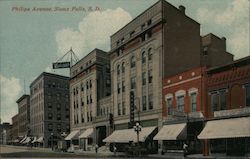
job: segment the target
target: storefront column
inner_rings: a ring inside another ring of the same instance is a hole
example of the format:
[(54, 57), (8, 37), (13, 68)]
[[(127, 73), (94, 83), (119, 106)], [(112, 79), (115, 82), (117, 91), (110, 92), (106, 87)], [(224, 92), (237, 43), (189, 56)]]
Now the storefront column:
[(208, 139), (204, 139), (206, 140), (203, 140), (203, 156), (209, 156), (210, 147), (210, 143)]

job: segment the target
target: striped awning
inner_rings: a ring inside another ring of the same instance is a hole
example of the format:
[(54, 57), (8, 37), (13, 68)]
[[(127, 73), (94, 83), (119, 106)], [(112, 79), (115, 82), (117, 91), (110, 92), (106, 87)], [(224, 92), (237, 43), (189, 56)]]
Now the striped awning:
[(212, 139), (229, 138), (248, 137), (250, 137), (250, 117), (240, 117), (242, 118), (238, 118), (224, 119), (208, 121), (205, 126), (205, 127), (202, 131), (198, 136), (198, 139)]

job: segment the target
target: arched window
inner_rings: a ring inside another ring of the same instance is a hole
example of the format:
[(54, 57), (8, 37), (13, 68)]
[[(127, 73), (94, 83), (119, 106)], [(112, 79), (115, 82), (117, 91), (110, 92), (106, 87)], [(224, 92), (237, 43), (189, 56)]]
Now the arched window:
[(126, 72), (125, 71), (125, 62), (123, 62), (122, 65), (122, 73)]
[(131, 69), (132, 68), (136, 66), (136, 60), (134, 56), (132, 56), (130, 61), (131, 65)]
[(117, 75), (121, 74), (120, 73), (120, 65), (118, 63), (117, 68)]
[(152, 48), (149, 48), (148, 51), (148, 60), (152, 60)]
[(145, 63), (146, 61), (146, 54), (144, 50), (142, 53), (142, 63)]

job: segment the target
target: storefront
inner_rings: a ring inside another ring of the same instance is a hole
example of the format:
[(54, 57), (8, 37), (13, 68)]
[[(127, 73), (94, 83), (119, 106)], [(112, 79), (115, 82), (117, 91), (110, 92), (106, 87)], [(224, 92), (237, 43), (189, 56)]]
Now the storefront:
[(204, 128), (200, 134), (198, 136), (199, 139), (203, 139), (203, 140), (207, 139), (210, 140), (210, 152), (213, 153), (225, 153), (228, 155), (232, 155), (243, 156), (250, 153), (250, 117), (236, 117), (238, 118), (220, 119), (208, 121), (207, 122)]

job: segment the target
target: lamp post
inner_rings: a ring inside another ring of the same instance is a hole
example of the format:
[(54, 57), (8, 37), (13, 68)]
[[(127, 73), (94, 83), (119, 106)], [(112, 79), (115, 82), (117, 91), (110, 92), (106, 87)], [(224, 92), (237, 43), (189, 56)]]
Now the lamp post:
[(53, 133), (51, 133), (51, 146), (53, 152)]
[(142, 127), (139, 123), (140, 122), (136, 122), (136, 126), (135, 124), (134, 129), (137, 134), (137, 142), (139, 145), (139, 132), (141, 131)]

